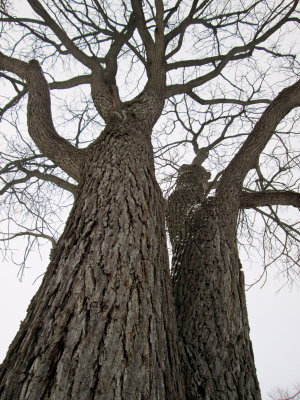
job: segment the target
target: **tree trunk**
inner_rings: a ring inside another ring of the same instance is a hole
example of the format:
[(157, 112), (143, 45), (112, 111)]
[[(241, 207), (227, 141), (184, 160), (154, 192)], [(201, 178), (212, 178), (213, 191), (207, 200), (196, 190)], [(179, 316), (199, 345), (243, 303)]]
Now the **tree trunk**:
[(0, 382), (1, 400), (69, 400), (139, 400), (170, 400), (184, 399), (178, 360), (176, 328), (167, 257), (164, 228), (163, 201), (154, 173), (153, 158), (149, 132), (142, 132), (133, 126), (132, 121), (123, 123), (112, 121), (91, 148), (85, 165), (76, 200), (62, 236), (53, 252), (53, 256), (40, 288), (29, 307), (27, 316), (10, 348), (1, 369)]
[(168, 222), (170, 235), (173, 247), (173, 282), (181, 355), (187, 400), (260, 400), (260, 395), (249, 332), (243, 276), (237, 250), (236, 239), (235, 214), (230, 204), (226, 214), (216, 198), (205, 199), (204, 193), (207, 183), (208, 174), (202, 166), (190, 165), (181, 167), (176, 188), (169, 200)]

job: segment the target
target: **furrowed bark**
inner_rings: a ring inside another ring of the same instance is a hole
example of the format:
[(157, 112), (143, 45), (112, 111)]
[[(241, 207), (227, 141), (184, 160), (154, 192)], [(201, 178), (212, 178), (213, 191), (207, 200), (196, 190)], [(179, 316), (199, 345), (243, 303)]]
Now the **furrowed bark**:
[(184, 399), (177, 349), (176, 327), (167, 258), (164, 229), (163, 199), (155, 178), (152, 151), (149, 132), (135, 127), (135, 121), (131, 120), (125, 123), (111, 122), (92, 147), (85, 166), (75, 202), (63, 234), (54, 250), (53, 256), (41, 286), (28, 309), (28, 314), (9, 350), (1, 369), (0, 382), (0, 400), (72, 400), (131, 400)]
[(270, 193), (242, 194), (243, 181), (248, 171), (252, 168), (260, 154), (270, 139), (278, 124), (292, 109), (300, 104), (299, 90), (300, 80), (290, 87), (283, 90), (267, 108), (247, 139), (223, 173), (214, 198), (204, 199), (207, 176), (203, 167), (195, 165), (181, 167), (176, 188), (169, 200), (168, 211), (168, 222), (174, 257), (173, 264), (173, 281), (177, 318), (187, 400), (203, 399), (260, 400), (260, 394), (249, 333), (243, 277), (237, 249), (236, 227), (239, 208), (269, 203), (297, 205), (299, 200), (296, 193), (278, 193), (278, 197)]
[(236, 229), (232, 215), (224, 214), (216, 198), (205, 199), (204, 193), (209, 175), (203, 167), (195, 165), (185, 165), (180, 169), (176, 188), (169, 198), (168, 205), (168, 224), (173, 250), (173, 283), (180, 347), (182, 368), (185, 382), (187, 400), (257, 400), (261, 398), (256, 374), (248, 324), (243, 275), (236, 245)]

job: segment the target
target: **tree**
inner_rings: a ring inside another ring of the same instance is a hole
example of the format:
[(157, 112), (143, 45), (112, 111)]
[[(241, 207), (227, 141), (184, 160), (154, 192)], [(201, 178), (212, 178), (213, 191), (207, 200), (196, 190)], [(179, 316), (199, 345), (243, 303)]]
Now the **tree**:
[(246, 175), (272, 135), (278, 123), (300, 100), (299, 93), (300, 83), (299, 81), (287, 89), (283, 90), (266, 109), (253, 130), (223, 173), (213, 197), (204, 197), (208, 184), (209, 173), (201, 166), (203, 158), (199, 152), (191, 165), (184, 165), (180, 168), (176, 188), (169, 200), (169, 224), (174, 253), (173, 268), (173, 281), (177, 314), (177, 321), (182, 349), (182, 360), (188, 398), (196, 398), (199, 393), (205, 398), (244, 398), (260, 398), (248, 328), (243, 274), (238, 254), (236, 228), (239, 209), (274, 204), (287, 204), (299, 206), (299, 195), (292, 192), (280, 192), (266, 191), (251, 193), (242, 190)]
[(294, 399), (297, 400), (297, 396), (299, 398), (300, 395), (299, 386), (297, 383), (295, 386), (294, 384), (294, 388), (292, 391), (290, 390), (283, 389), (278, 387), (271, 392), (268, 396), (270, 399), (271, 400), (290, 400)]
[[(10, 3), (2, 7), (2, 43), (0, 57), (1, 75), (9, 93), (1, 112), (4, 123), (10, 122), (16, 129), (23, 144), (21, 148), (10, 139), (7, 144), (18, 153), (2, 152), (3, 205), (24, 215), (20, 223), (9, 211), (5, 220), (19, 231), (4, 236), (5, 242), (23, 234), (29, 238), (28, 249), (41, 237), (51, 240), (54, 245), (46, 274), (1, 368), (0, 399), (169, 399), (260, 399), (248, 327), (243, 278), (237, 243), (237, 224), (240, 209), (282, 205), (299, 206), (299, 195), (293, 190), (295, 181), (289, 180), (283, 190), (278, 190), (279, 172), (268, 179), (259, 158), (267, 144), (281, 133), (293, 135), (294, 125), (285, 118), (300, 102), (300, 82), (297, 78), (298, 64), (293, 52), (281, 53), (278, 36), (299, 24), (296, 0), (270, 5), (262, 1), (237, 2), (193, 1), (156, 2), (122, 1), (112, 5), (105, 1), (47, 2), (28, 0), (30, 14), (14, 15)], [(151, 134), (158, 144), (165, 133), (171, 141), (158, 145), (158, 164), (168, 163), (176, 167), (176, 159), (165, 156), (179, 144), (191, 144), (196, 154), (191, 164), (180, 164), (176, 186), (167, 203), (167, 218), (174, 257), (172, 283), (170, 278), (164, 220), (165, 201), (156, 180)], [(61, 237), (57, 242), (48, 215), (58, 215), (54, 205), (57, 200), (48, 189), (51, 184), (73, 194), (74, 203)], [(280, 92), (280, 83), (274, 86), (273, 100), (260, 97), (269, 85), (267, 67), (260, 66), (258, 52), (278, 61), (282, 71), (287, 70), (286, 88)], [(229, 141), (237, 153), (224, 162), (213, 180), (201, 164)], [(290, 249), (296, 244), (295, 228), (281, 220), (276, 209), (268, 213), (262, 210), (261, 215), (274, 220), (284, 228)], [(30, 142), (20, 126), (25, 95), (27, 99), (27, 122)], [(204, 127), (220, 128), (216, 139), (209, 135), (205, 146), (201, 144)], [(173, 141), (172, 134), (178, 123), (188, 132)], [(78, 120), (76, 133), (60, 135), (55, 126), (73, 129)], [(55, 93), (72, 90), (72, 94), (51, 104)], [(153, 128), (161, 116), (162, 123), (159, 134)], [(287, 150), (289, 171), (295, 160)], [(92, 102), (84, 89), (90, 87)], [(202, 91), (212, 97), (208, 100), (201, 96)], [(289, 126), (284, 129), (279, 125), (282, 120)], [(191, 60), (188, 51), (197, 54)], [(272, 160), (280, 159), (273, 151)], [(77, 98), (83, 102), (78, 109)]]

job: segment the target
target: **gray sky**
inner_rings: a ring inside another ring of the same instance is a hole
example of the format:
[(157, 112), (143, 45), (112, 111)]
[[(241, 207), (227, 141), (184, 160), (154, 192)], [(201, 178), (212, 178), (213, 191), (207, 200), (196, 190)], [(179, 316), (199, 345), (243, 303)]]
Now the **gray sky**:
[(300, 289), (295, 286), (292, 291), (286, 286), (278, 292), (285, 282), (270, 272), (269, 272), (268, 280), (266, 285), (262, 289), (257, 285), (247, 292), (248, 313), (257, 371), (264, 400), (268, 399), (267, 395), (274, 387), (291, 388), (298, 382), (300, 382), (300, 359), (299, 342), (300, 320), (299, 305)]
[[(268, 282), (261, 290), (258, 285), (247, 292), (248, 310), (257, 371), (264, 400), (268, 399), (267, 395), (274, 387), (292, 388), (295, 383), (300, 382), (300, 362), (299, 339), (300, 322), (299, 303), (300, 289), (295, 286), (292, 292), (286, 287), (277, 293), (276, 292), (285, 283), (270, 273)], [(0, 334), (0, 362), (2, 361), (9, 345), (18, 330), (21, 320), (25, 318), (26, 310), (33, 295), (41, 282), (41, 278), (34, 283), (35, 279), (44, 272), (44, 267), (47, 263), (47, 256), (43, 262), (36, 255), (30, 262), (31, 268), (26, 268), (23, 282), (19, 282), (17, 277), (18, 267), (12, 264), (2, 262), (0, 268), (0, 319), (1, 323)], [(249, 280), (255, 273), (255, 267), (252, 266), (252, 271), (245, 269)]]

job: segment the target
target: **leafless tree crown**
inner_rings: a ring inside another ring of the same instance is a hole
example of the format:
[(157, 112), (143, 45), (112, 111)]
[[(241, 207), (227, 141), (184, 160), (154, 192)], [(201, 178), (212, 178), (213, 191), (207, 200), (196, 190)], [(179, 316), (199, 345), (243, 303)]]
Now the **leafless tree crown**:
[[(166, 192), (172, 188), (179, 168), (196, 157), (198, 164), (210, 171), (212, 176), (206, 191), (207, 197), (226, 185), (233, 185), (233, 176), (244, 186), (239, 223), (239, 242), (249, 255), (258, 248), (266, 267), (278, 260), (285, 260), (285, 273), (293, 280), (298, 273), (299, 261), (299, 225), (289, 206), (299, 207), (299, 148), (296, 143), (299, 133), (299, 96), (289, 95), (290, 105), (282, 111), (271, 103), (282, 89), (298, 82), (300, 70), (299, 59), (299, 1), (238, 1), (222, 2), (213, 0), (193, 1), (116, 1), (96, 0), (76, 2), (72, 1), (29, 0), (23, 7), (2, 0), (0, 21), (1, 135), (0, 171), (1, 181), (1, 240), (3, 255), (8, 256), (14, 239), (23, 235), (27, 241), (24, 258), (19, 262), (22, 268), (30, 251), (44, 238), (54, 245), (62, 229), (66, 213), (76, 195), (78, 175), (84, 156), (110, 117), (111, 95), (118, 87), (118, 105), (115, 112), (125, 118), (126, 112), (131, 112), (132, 104), (140, 104), (140, 114), (144, 111), (145, 91), (153, 91), (165, 100), (162, 115), (155, 127), (153, 139), (158, 175)], [(31, 116), (36, 112), (41, 114), (38, 126)], [(44, 97), (33, 98), (34, 86)], [(257, 148), (251, 143), (251, 135), (256, 138)], [(263, 114), (266, 118), (256, 127)], [(72, 162), (76, 157), (77, 165)]]

